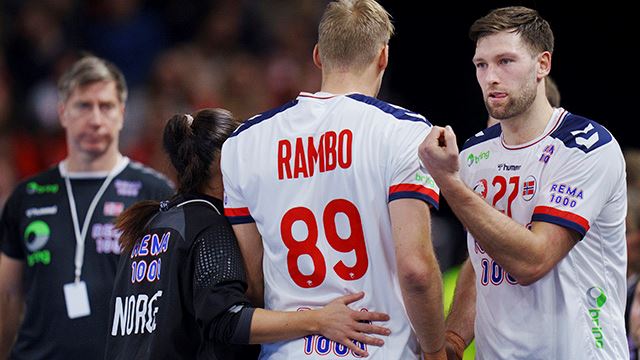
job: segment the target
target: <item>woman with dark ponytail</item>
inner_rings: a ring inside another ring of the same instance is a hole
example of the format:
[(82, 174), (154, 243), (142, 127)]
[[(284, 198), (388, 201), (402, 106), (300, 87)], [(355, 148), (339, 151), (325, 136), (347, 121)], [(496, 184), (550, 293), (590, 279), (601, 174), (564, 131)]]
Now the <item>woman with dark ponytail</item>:
[(121, 232), (120, 241), (122, 252), (111, 302), (111, 318), (105, 359), (250, 359), (256, 356), (251, 348), (241, 345), (280, 341), (316, 334), (339, 343), (334, 347), (362, 356), (367, 356), (367, 345), (381, 346), (384, 341), (366, 334), (388, 335), (388, 329), (371, 324), (371, 321), (387, 321), (386, 313), (352, 311), (347, 305), (362, 298), (364, 294), (358, 293), (340, 297), (323, 308), (296, 312), (277, 312), (252, 307), (245, 294), (246, 284), (243, 262), (232, 228), (222, 214), (223, 187), (220, 166), (220, 151), (223, 143), (239, 125), (228, 111), (221, 109), (203, 109), (194, 118), (190, 115), (173, 115), (164, 128), (163, 145), (177, 173), (177, 193), (171, 200), (160, 202), (148, 201), (140, 202), (124, 211), (117, 220), (116, 226)]

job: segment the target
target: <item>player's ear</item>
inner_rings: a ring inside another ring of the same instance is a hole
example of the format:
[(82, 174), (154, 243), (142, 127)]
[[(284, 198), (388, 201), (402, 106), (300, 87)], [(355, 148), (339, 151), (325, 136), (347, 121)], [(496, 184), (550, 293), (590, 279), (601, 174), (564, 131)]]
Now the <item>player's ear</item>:
[(537, 76), (538, 80), (539, 80), (545, 77), (550, 73), (551, 67), (551, 60), (552, 56), (550, 52), (548, 51), (544, 51), (539, 55), (538, 64), (538, 71)]
[(322, 69), (322, 61), (321, 63), (319, 52), (318, 45), (317, 43), (314, 47), (313, 52), (313, 61), (316, 66), (320, 69)]
[(378, 66), (380, 70), (385, 70), (388, 64), (389, 49), (389, 45), (387, 43), (380, 51), (378, 58)]
[(58, 118), (62, 127), (65, 128), (66, 128), (66, 124), (65, 107), (66, 107), (64, 102), (60, 101), (59, 101), (57, 105), (57, 110)]

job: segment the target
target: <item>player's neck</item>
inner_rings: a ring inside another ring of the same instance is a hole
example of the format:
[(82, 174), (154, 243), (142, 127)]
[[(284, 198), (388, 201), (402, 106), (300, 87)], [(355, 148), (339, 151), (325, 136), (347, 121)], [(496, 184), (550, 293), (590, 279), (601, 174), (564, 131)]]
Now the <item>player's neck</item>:
[(203, 189), (203, 193), (212, 197), (218, 199), (222, 200), (224, 195), (223, 184), (221, 174), (215, 174), (211, 181), (207, 182), (207, 186)]
[(366, 71), (362, 74), (356, 74), (346, 71), (335, 71), (328, 74), (323, 73), (321, 91), (337, 95), (351, 93), (358, 93), (373, 97), (377, 96), (379, 88), (379, 82), (377, 78), (368, 72)]
[(521, 114), (512, 118), (506, 119), (500, 121), (503, 135), (503, 140), (506, 145), (514, 146), (527, 143), (539, 137), (544, 131), (553, 114), (553, 109), (545, 98), (537, 97), (531, 107)]
[(70, 153), (65, 160), (65, 165), (68, 172), (87, 172), (110, 171), (117, 165), (119, 160), (123, 156), (117, 151), (109, 151), (97, 157), (86, 154), (78, 153)]

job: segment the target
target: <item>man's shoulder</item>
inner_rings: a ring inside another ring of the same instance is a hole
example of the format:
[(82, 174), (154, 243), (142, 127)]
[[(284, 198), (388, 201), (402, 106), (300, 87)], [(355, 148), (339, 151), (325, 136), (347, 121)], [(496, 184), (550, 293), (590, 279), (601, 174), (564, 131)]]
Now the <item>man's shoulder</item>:
[(19, 182), (14, 189), (14, 192), (25, 192), (28, 194), (46, 194), (44, 193), (53, 194), (57, 193), (60, 189), (63, 178), (61, 176), (57, 165), (31, 176)]
[[(419, 124), (431, 127), (431, 123), (422, 115), (403, 107), (369, 96), (357, 93), (347, 94), (348, 95), (332, 96), (328, 97), (328, 101), (344, 99), (348, 99), (358, 106), (361, 106), (373, 113), (377, 113), (390, 120), (398, 120), (397, 124)], [(256, 115), (243, 122), (234, 132), (230, 138), (232, 144), (234, 138), (238, 137), (242, 134), (249, 133), (248, 129), (257, 129), (256, 125), (269, 123), (269, 121), (280, 116), (286, 116), (287, 111), (294, 108), (299, 104), (303, 105), (305, 102), (300, 100), (300, 97), (293, 100), (282, 105)], [(350, 107), (343, 107), (341, 111), (347, 111)], [(357, 107), (358, 112), (364, 111), (361, 107)]]
[(371, 109), (376, 109), (389, 116), (390, 119), (403, 120), (418, 123), (423, 123), (431, 126), (431, 123), (422, 115), (403, 107), (376, 98), (361, 94), (348, 94), (346, 97), (371, 107)]
[(578, 149), (586, 154), (603, 147), (605, 145), (614, 142), (612, 134), (603, 126), (595, 121), (585, 117), (573, 114), (567, 112), (557, 129), (552, 132), (549, 136), (559, 140), (568, 148)]
[(160, 172), (139, 162), (131, 161), (117, 178), (134, 178), (138, 181), (140, 181), (146, 185), (158, 188), (172, 191), (174, 185), (170, 179)]
[(21, 209), (39, 204), (55, 202), (59, 200), (59, 195), (64, 185), (64, 183), (56, 166), (29, 177), (23, 180), (15, 186), (5, 205), (5, 209), (7, 213), (13, 212), (16, 214), (21, 213)]
[(498, 138), (502, 132), (500, 124), (495, 124), (477, 133), (472, 137), (466, 140), (461, 150), (466, 150), (474, 146), (490, 141), (490, 140)]
[(297, 99), (288, 102), (280, 106), (271, 109), (253, 116), (243, 122), (229, 137), (229, 139), (235, 138), (244, 133), (251, 128), (273, 118), (277, 115), (293, 107), (299, 103)]

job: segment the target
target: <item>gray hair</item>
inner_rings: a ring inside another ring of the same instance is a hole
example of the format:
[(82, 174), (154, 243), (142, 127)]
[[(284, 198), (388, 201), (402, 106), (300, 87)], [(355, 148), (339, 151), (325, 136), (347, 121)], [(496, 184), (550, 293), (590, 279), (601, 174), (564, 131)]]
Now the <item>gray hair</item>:
[(85, 56), (74, 63), (73, 66), (62, 75), (58, 83), (58, 90), (59, 100), (63, 102), (67, 100), (75, 89), (92, 83), (103, 81), (114, 81), (118, 95), (119, 100), (124, 104), (126, 101), (128, 93), (126, 82), (122, 73), (115, 65), (108, 61), (94, 56)]

